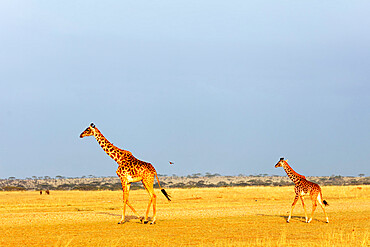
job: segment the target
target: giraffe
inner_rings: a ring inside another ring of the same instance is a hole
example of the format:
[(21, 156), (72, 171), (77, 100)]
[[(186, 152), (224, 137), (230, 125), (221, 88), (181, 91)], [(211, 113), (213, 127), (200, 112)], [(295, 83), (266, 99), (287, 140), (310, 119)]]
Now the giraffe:
[[(289, 178), (294, 182), (295, 186), (295, 196), (290, 212), (289, 216), (286, 223), (289, 223), (294, 208), (299, 198), (301, 199), (305, 214), (306, 223), (310, 223), (312, 219), (313, 215), (318, 203), (322, 208), (326, 218), (326, 223), (329, 223), (329, 220), (324, 208), (323, 204), (326, 206), (330, 205), (326, 201), (322, 199), (322, 194), (320, 186), (317, 184), (306, 180), (305, 176), (301, 175), (297, 173), (291, 168), (287, 162), (289, 160), (284, 160), (284, 158), (280, 158), (279, 162), (275, 166), (275, 168), (279, 167), (283, 167)], [(312, 211), (310, 219), (308, 219), (303, 197), (306, 195), (310, 195), (312, 203)]]
[[(151, 224), (156, 224), (156, 195), (153, 188), (154, 178), (156, 176), (159, 187), (166, 198), (170, 201), (170, 197), (165, 190), (161, 188), (156, 170), (151, 164), (140, 160), (134, 157), (130, 151), (123, 150), (115, 146), (107, 140), (93, 123), (91, 124), (86, 130), (81, 133), (80, 138), (88, 136), (94, 136), (98, 143), (111, 158), (119, 164), (118, 168), (116, 172), (121, 181), (123, 192), (123, 202), (122, 217), (118, 224), (122, 224), (125, 223), (125, 216), (126, 204), (128, 205), (135, 215), (139, 218), (142, 223), (148, 223), (148, 217), (151, 204), (153, 204), (153, 216)], [(140, 181), (143, 183), (144, 187), (149, 194), (150, 198), (145, 217), (140, 217), (136, 211), (130, 203), (128, 199), (131, 183)]]

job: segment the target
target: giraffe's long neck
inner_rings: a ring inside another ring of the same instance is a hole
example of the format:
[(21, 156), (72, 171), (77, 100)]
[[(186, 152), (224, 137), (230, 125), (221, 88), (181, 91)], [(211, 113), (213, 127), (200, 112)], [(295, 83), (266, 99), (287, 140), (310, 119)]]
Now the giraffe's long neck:
[(120, 161), (123, 157), (126, 152), (132, 154), (128, 151), (122, 150), (118, 148), (108, 141), (103, 135), (96, 127), (95, 130), (94, 136), (99, 144), (102, 148), (107, 154), (108, 155), (119, 164), (121, 163)]
[(305, 176), (301, 175), (297, 173), (290, 167), (286, 161), (285, 161), (283, 165), (283, 167), (288, 176), (297, 186), (298, 183), (299, 185), (303, 178), (304, 180), (306, 179)]

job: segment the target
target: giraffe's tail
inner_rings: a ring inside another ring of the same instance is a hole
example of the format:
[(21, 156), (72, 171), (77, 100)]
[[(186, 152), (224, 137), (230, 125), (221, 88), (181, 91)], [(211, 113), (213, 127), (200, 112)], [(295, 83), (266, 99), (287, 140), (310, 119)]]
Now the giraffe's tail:
[(168, 200), (169, 201), (171, 201), (170, 196), (165, 190), (161, 188), (159, 180), (157, 173), (155, 173), (155, 175), (157, 179), (159, 188), (161, 189), (161, 191)]
[[(329, 206), (328, 202), (326, 200), (322, 200), (322, 203), (326, 206)], [(320, 198), (322, 199), (322, 194), (320, 190)]]

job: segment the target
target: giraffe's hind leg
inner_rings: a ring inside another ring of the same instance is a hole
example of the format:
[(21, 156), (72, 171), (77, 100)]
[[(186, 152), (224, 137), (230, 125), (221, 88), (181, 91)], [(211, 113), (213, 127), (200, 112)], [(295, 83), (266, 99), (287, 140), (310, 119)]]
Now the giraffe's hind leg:
[(320, 193), (317, 198), (317, 201), (321, 207), (323, 211), (326, 218), (326, 223), (329, 223), (329, 220), (325, 210), (325, 208), (322, 202), (322, 200), (321, 193)]
[(144, 220), (144, 224), (148, 223), (148, 218), (151, 204), (153, 204), (153, 216), (151, 224), (155, 224), (156, 220), (156, 195), (155, 195), (153, 187), (154, 177), (153, 177), (149, 179), (143, 179), (143, 181), (142, 181), (145, 188), (149, 194), (150, 197), (146, 213)]
[(154, 191), (151, 195), (151, 203), (149, 203), (146, 215), (147, 218), (150, 210), (150, 204), (154, 205), (153, 206), (153, 216), (151, 224), (155, 224), (156, 222), (156, 195), (154, 193)]
[(289, 223), (289, 221), (290, 221), (293, 210), (298, 200), (299, 196), (297, 193), (296, 195), (292, 204), (292, 205), (289, 216), (287, 220), (287, 223)]
[(311, 216), (307, 223), (310, 223), (312, 220), (315, 209), (316, 211), (317, 204), (318, 194), (313, 194), (312, 196), (311, 194), (312, 206), (312, 211)]
[(307, 224), (308, 220), (307, 213), (304, 201), (303, 196), (300, 196), (300, 198), (302, 203), (303, 209), (304, 207), (305, 217), (305, 221)]

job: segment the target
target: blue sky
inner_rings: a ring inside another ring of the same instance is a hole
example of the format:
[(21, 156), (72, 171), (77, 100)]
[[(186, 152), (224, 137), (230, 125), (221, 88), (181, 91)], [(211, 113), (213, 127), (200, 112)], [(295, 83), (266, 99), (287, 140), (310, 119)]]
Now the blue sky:
[[(273, 167), (280, 157), (285, 157), (296, 171), (307, 176), (369, 174), (370, 146), (370, 31), (370, 2), (366, 1), (198, 1), (40, 1), (12, 1), (0, 2), (0, 132), (2, 139), (0, 146), (0, 178), (62, 175), (75, 177), (85, 175), (114, 176), (117, 165), (103, 151), (93, 138), (80, 139), (79, 135), (92, 121), (114, 145), (132, 152), (137, 158), (152, 163), (159, 174), (178, 175), (211, 172), (225, 175), (273, 174), (284, 175), (284, 171)], [(170, 160), (176, 163), (170, 166)]]

